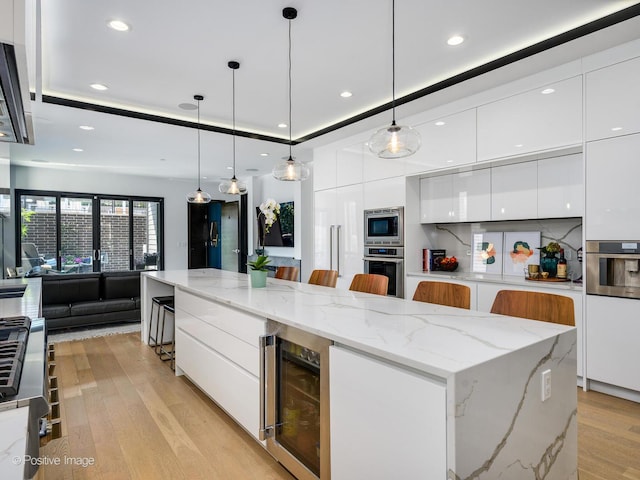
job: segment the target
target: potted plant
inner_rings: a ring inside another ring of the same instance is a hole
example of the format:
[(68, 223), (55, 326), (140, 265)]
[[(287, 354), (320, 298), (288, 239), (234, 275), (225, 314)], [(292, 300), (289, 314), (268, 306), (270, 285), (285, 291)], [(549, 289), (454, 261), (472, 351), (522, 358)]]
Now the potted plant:
[(540, 260), (540, 267), (543, 272), (548, 272), (550, 277), (555, 277), (557, 272), (557, 267), (558, 259), (556, 255), (560, 252), (561, 246), (556, 242), (551, 241), (546, 246), (540, 247), (540, 251), (541, 255)]
[(273, 199), (268, 199), (259, 206), (260, 212), (258, 219), (263, 215), (265, 222), (265, 227), (263, 231), (262, 242), (262, 249), (255, 260), (248, 262), (250, 269), (251, 286), (254, 288), (266, 287), (266, 280), (268, 271), (266, 266), (271, 261), (266, 254), (266, 251), (264, 247), (266, 234), (268, 233), (270, 228), (276, 220), (280, 210), (280, 205)]

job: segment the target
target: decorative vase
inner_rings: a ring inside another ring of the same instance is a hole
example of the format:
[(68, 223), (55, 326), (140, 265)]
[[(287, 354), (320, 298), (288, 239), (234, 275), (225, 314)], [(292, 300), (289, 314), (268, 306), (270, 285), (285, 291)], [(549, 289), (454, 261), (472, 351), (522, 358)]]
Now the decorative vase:
[(557, 267), (558, 259), (555, 255), (555, 253), (551, 254), (545, 254), (545, 256), (540, 259), (540, 266), (543, 272), (548, 272), (549, 277), (556, 277), (557, 271)]
[(266, 281), (268, 272), (260, 270), (250, 270), (250, 280), (252, 288), (262, 288), (266, 287)]

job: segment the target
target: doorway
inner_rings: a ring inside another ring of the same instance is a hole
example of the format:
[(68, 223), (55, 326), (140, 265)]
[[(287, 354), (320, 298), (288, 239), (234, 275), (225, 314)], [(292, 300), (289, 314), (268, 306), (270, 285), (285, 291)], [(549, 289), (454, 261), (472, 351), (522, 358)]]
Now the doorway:
[(221, 269), (229, 271), (238, 271), (239, 243), (239, 201), (222, 204), (221, 213), (221, 227), (223, 234), (221, 240)]

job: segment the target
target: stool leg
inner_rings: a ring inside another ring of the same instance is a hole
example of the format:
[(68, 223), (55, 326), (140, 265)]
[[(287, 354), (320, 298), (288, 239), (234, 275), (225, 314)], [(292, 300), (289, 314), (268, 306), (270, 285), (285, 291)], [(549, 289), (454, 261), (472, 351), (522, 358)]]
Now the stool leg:
[[(153, 340), (154, 344), (156, 343), (157, 333), (156, 331), (156, 338), (152, 338), (151, 334), (153, 326), (153, 314), (154, 310), (155, 302), (152, 301), (151, 305), (150, 318), (147, 343), (150, 347), (151, 345), (152, 347), (151, 340)], [(156, 329), (157, 327), (157, 321), (156, 323)]]
[[(160, 310), (158, 313), (158, 320), (156, 337), (155, 352), (158, 356), (162, 356), (162, 349), (164, 333), (164, 328), (166, 312), (164, 306), (159, 306), (162, 313), (162, 320), (160, 323)], [(160, 324), (162, 324), (162, 328), (160, 328)]]

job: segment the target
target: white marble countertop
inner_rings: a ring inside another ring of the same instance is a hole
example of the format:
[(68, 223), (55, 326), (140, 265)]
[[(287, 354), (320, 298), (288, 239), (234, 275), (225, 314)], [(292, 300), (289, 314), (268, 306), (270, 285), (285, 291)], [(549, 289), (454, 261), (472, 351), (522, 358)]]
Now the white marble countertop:
[(41, 278), (32, 278), (28, 279), (22, 278), (12, 279), (0, 280), (0, 286), (8, 285), (29, 284), (22, 297), (14, 298), (0, 299), (0, 318), (16, 316), (27, 316), (31, 318), (35, 318), (40, 317), (41, 308), (40, 304), (41, 290)]
[(581, 283), (575, 283), (571, 281), (563, 282), (533, 281), (524, 279), (524, 274), (521, 276), (513, 275), (487, 274), (472, 272), (448, 272), (442, 271), (434, 272), (415, 271), (411, 272), (407, 272), (407, 276), (435, 278), (445, 281), (448, 279), (466, 281), (493, 283), (522, 286), (537, 288), (546, 288), (558, 290), (571, 290), (582, 293), (583, 287)]
[(197, 295), (328, 338), (338, 343), (444, 378), (466, 369), (573, 329), (566, 326), (418, 302), (268, 278), (266, 288), (250, 289), (248, 275), (212, 269), (142, 272), (147, 276)]

